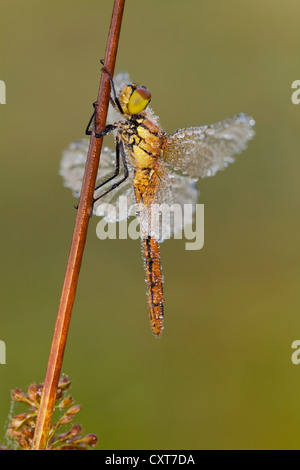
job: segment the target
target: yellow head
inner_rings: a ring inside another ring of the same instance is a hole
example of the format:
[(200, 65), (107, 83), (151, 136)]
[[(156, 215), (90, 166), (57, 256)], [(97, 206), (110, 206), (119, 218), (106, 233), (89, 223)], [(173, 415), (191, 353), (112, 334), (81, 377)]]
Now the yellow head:
[(143, 86), (138, 86), (132, 83), (131, 85), (127, 85), (122, 88), (118, 97), (118, 99), (124, 114), (132, 116), (139, 114), (145, 110), (151, 99), (151, 95), (147, 88)]

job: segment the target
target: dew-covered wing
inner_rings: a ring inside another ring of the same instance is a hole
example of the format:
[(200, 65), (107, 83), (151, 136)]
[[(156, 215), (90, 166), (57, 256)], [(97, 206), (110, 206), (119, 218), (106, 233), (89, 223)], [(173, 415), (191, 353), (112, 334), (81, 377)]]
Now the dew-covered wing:
[(195, 179), (169, 172), (162, 172), (155, 184), (155, 192), (151, 200), (151, 204), (145, 206), (141, 204), (137, 206), (139, 215), (142, 237), (151, 236), (161, 242), (174, 236), (178, 236), (186, 225), (191, 225), (192, 223), (198, 196), (198, 192), (195, 183)]
[(225, 168), (234, 161), (233, 156), (246, 148), (246, 144), (254, 135), (254, 126), (255, 122), (252, 118), (245, 114), (239, 114), (232, 117), (211, 125), (210, 126), (194, 127), (178, 130), (174, 133), (168, 136), (163, 154), (165, 161), (170, 164), (173, 168), (194, 177), (203, 177), (214, 176), (216, 172)]
[[(59, 173), (63, 177), (64, 185), (72, 190), (74, 197), (79, 197), (80, 195), (89, 144), (89, 139), (83, 139), (70, 144), (64, 152), (61, 160)], [(123, 196), (127, 198), (127, 203), (128, 207), (135, 203), (134, 191), (132, 183), (133, 177), (133, 170), (129, 162), (129, 177), (118, 187), (94, 203), (94, 214), (104, 217), (108, 222), (113, 222), (126, 219), (128, 215), (124, 210), (120, 210), (119, 201), (119, 197)], [(107, 147), (103, 147), (101, 152), (100, 163), (98, 171), (96, 187), (114, 174), (116, 153)], [(95, 198), (108, 189), (117, 179), (108, 183), (94, 193)], [(123, 172), (117, 177), (122, 178)]]

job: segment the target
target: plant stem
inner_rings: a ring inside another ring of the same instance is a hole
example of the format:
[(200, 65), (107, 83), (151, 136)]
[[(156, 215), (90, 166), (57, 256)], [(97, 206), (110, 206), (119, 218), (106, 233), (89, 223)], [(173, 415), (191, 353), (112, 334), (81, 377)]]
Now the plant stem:
[[(46, 450), (47, 443), (56, 396), (56, 392), (61, 370), (63, 358), (74, 301), (87, 233), (93, 201), (93, 197), (102, 145), (102, 138), (98, 139), (92, 134), (90, 142), (82, 188), (65, 276), (49, 357), (37, 421), (32, 450)], [(115, 0), (106, 49), (104, 63), (105, 67), (113, 76), (125, 0)], [(98, 133), (105, 128), (110, 95), (110, 81), (107, 73), (102, 73), (97, 101), (97, 114), (96, 118)]]

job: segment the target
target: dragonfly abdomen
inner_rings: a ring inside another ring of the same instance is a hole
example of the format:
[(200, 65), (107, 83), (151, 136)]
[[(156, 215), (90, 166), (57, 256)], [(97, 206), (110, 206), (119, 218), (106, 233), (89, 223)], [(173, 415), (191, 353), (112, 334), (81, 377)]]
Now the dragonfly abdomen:
[(160, 338), (163, 328), (163, 307), (164, 303), (163, 292), (163, 279), (161, 269), (160, 254), (157, 240), (149, 236), (148, 238), (142, 239), (143, 249), (145, 262), (146, 278), (148, 289), (148, 303), (150, 324), (154, 335)]

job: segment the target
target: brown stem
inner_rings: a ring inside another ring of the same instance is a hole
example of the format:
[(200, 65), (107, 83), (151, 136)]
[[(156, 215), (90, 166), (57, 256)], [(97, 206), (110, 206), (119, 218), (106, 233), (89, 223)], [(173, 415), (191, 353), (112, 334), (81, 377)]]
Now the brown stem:
[[(99, 139), (92, 135), (90, 141), (88, 155), (73, 235), (61, 296), (51, 347), (40, 405), (32, 448), (34, 450), (46, 450), (48, 436), (55, 402), (57, 385), (60, 377), (63, 358), (79, 275), (93, 200), (93, 196), (98, 168), (103, 138)], [(104, 61), (105, 67), (113, 76), (125, 0), (115, 0), (113, 10)], [(110, 95), (110, 82), (108, 74), (104, 72), (101, 77), (97, 101), (97, 128), (99, 132), (105, 128)]]

